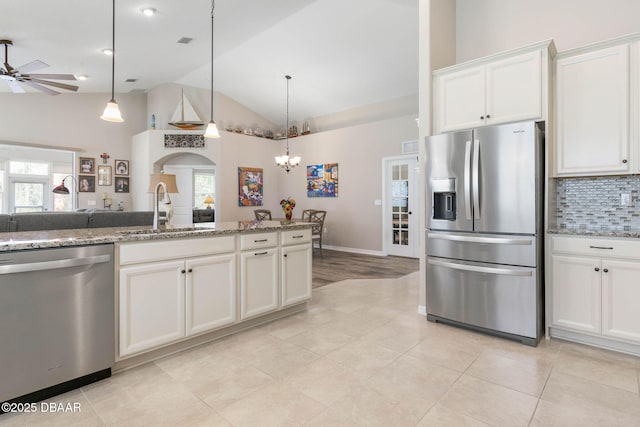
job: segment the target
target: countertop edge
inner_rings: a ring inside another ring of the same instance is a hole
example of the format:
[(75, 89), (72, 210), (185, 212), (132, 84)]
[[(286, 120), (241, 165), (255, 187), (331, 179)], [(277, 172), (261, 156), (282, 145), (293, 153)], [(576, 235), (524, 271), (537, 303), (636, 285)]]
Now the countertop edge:
[(235, 234), (272, 232), (311, 228), (312, 223), (296, 222), (289, 223), (277, 221), (236, 221), (234, 222), (210, 223), (206, 225), (198, 225), (176, 226), (166, 229), (155, 231), (150, 227), (143, 227), (139, 226), (56, 230), (50, 230), (0, 233), (0, 252), (92, 245), (131, 242), (200, 237), (211, 237)]
[(618, 231), (596, 230), (565, 229), (550, 229), (546, 231), (548, 235), (568, 236), (605, 237), (614, 238), (619, 238), (640, 239), (640, 231)]

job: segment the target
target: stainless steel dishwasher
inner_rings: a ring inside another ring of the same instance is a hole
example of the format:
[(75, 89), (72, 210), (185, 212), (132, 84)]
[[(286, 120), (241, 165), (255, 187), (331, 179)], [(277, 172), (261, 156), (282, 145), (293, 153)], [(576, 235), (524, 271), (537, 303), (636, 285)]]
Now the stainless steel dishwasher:
[(114, 280), (113, 244), (29, 250), (0, 253), (0, 401), (35, 402), (110, 376), (115, 357), (114, 320)]

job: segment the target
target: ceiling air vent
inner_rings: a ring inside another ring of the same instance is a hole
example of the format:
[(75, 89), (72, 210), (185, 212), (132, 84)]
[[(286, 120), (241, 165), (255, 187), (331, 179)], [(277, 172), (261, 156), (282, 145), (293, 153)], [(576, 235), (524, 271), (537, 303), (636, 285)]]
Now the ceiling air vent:
[(418, 153), (419, 149), (418, 140), (415, 140), (411, 141), (406, 141), (402, 143), (402, 154), (411, 154)]
[(193, 39), (194, 38), (186, 37), (182, 37), (176, 41), (178, 42), (176, 43), (183, 44), (189, 44)]

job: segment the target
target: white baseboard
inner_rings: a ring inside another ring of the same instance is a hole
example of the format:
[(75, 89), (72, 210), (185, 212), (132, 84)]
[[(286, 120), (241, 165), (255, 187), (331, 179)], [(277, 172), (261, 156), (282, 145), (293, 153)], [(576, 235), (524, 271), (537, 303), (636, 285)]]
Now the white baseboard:
[(418, 308), (418, 314), (426, 316), (427, 312), (426, 309), (426, 305), (419, 305)]
[(378, 251), (370, 250), (355, 248), (342, 247), (329, 245), (323, 245), (323, 249), (327, 249), (331, 250), (347, 252), (367, 255), (378, 256), (386, 256), (383, 251)]

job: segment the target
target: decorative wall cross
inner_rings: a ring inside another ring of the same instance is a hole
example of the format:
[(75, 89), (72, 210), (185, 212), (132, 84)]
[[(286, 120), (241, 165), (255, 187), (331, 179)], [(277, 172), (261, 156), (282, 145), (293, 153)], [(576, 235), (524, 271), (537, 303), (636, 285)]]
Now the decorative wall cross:
[(103, 153), (99, 156), (102, 158), (103, 162), (103, 164), (106, 164), (108, 159), (111, 157), (105, 152), (106, 153)]

